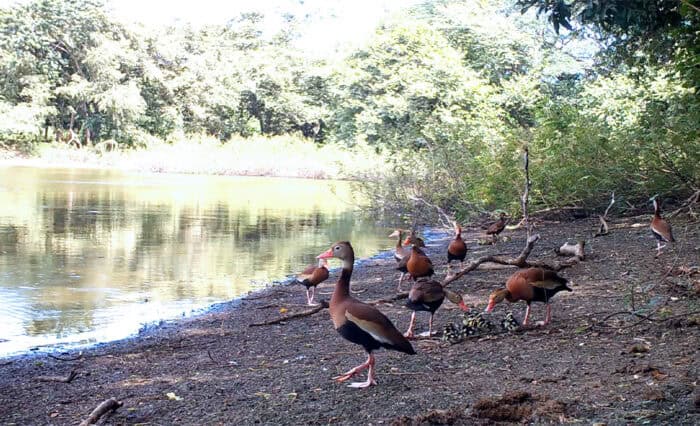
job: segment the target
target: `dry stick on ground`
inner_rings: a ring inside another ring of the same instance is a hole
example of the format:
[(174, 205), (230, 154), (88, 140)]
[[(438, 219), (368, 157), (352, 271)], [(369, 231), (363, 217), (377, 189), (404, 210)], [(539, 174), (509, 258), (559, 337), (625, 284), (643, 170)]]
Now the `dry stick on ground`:
[(83, 358), (83, 351), (79, 352), (77, 356), (68, 358), (65, 358), (57, 356), (51, 354), (47, 354), (48, 357), (56, 360), (63, 361), (75, 361)]
[(611, 195), (611, 200), (603, 215), (599, 215), (600, 225), (598, 231), (594, 236), (595, 237), (609, 234), (609, 228), (606, 220), (609, 211), (615, 202), (615, 195), (614, 190)]
[(320, 304), (312, 309), (301, 312), (280, 317), (280, 318), (259, 323), (253, 323), (249, 324), (249, 327), (260, 326), (272, 325), (281, 323), (285, 321), (297, 318), (309, 316), (319, 312), (324, 309), (329, 308), (328, 302), (324, 301), (321, 301)]
[(579, 240), (577, 244), (571, 244), (567, 242), (556, 250), (556, 253), (561, 256), (575, 256), (579, 258), (579, 260), (584, 260), (585, 256), (585, 240)]
[(81, 422), (79, 426), (87, 426), (96, 423), (103, 415), (107, 413), (115, 410), (124, 404), (114, 398), (109, 398), (98, 405), (90, 414), (86, 419)]
[(35, 380), (45, 382), (71, 383), (77, 376), (78, 374), (76, 370), (72, 370), (67, 377), (55, 376), (39, 376), (35, 378)]
[(700, 190), (696, 190), (690, 197), (683, 202), (683, 206), (670, 213), (667, 217), (674, 217), (681, 213), (682, 211), (686, 209), (688, 210), (688, 214), (694, 217), (697, 217), (697, 215), (692, 208), (693, 204), (700, 203)]

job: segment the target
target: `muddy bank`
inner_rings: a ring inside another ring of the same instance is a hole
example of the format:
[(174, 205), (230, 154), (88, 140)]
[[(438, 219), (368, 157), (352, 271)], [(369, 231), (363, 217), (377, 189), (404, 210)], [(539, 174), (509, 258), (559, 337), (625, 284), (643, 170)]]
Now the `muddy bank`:
[[(685, 218), (672, 221), (678, 242), (655, 260), (655, 243), (647, 228), (649, 216), (615, 220), (609, 236), (591, 239), (597, 225), (593, 220), (539, 224), (537, 231), (542, 235), (529, 259), (554, 259), (553, 250), (567, 240), (586, 238), (589, 255), (586, 261), (561, 272), (574, 283), (573, 293), (559, 294), (553, 301), (553, 324), (472, 338), (453, 345), (438, 338), (414, 341), (417, 356), (381, 351), (377, 353), (378, 386), (363, 390), (351, 389), (330, 379), (365, 360), (362, 349), (343, 340), (334, 330), (326, 310), (270, 326), (248, 326), (307, 310), (303, 286), (289, 285), (273, 287), (194, 318), (165, 323), (134, 338), (68, 354), (40, 355), (0, 360), (0, 418), (3, 424), (37, 425), (41, 424), (76, 425), (104, 400), (113, 396), (124, 404), (112, 414), (102, 417), (100, 424), (486, 424), (497, 422), (645, 424), (698, 424), (700, 420), (700, 393), (697, 389), (700, 353), (700, 276), (692, 267), (700, 264), (700, 225)], [(352, 287), (362, 301), (394, 295), (397, 275), (391, 257), (368, 260), (355, 269)], [(466, 304), (484, 310), (489, 292), (503, 283), (514, 268), (487, 264), (451, 284), (450, 288), (465, 294)], [(478, 246), (479, 230), (469, 232), (469, 259), (489, 253), (516, 256), (525, 244), (523, 231), (503, 232), (511, 240), (492, 246)], [(402, 330), (408, 325), (409, 315), (401, 300), (378, 306)], [(445, 240), (434, 239), (426, 241), (439, 278), (445, 276)], [(447, 301), (435, 316), (436, 329), (462, 320), (458, 308)], [(496, 322), (511, 310), (521, 319), (525, 304), (500, 304), (491, 318)], [(317, 290), (318, 298), (329, 300), (337, 272)], [(533, 320), (544, 319), (543, 305), (533, 305)], [(426, 330), (428, 314), (418, 314), (418, 331)], [(55, 380), (72, 376), (70, 383)]]

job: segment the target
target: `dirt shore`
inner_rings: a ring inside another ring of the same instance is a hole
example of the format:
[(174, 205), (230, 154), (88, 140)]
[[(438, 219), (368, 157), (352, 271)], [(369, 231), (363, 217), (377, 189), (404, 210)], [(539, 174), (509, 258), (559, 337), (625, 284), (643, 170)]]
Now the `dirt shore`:
[[(365, 360), (363, 349), (343, 340), (333, 329), (327, 310), (272, 325), (249, 326), (307, 310), (303, 286), (283, 284), (215, 308), (209, 313), (152, 328), (131, 339), (102, 345), (81, 352), (0, 359), (0, 423), (28, 425), (77, 425), (101, 402), (113, 396), (124, 405), (100, 419), (99, 424), (147, 424), (151, 425), (200, 424), (476, 424), (509, 423), (700, 424), (700, 393), (698, 389), (700, 350), (700, 272), (700, 224), (679, 217), (672, 220), (678, 242), (655, 259), (655, 242), (648, 229), (649, 216), (614, 220), (610, 235), (592, 239), (596, 223), (591, 219), (568, 222), (540, 222), (535, 230), (542, 235), (529, 259), (554, 260), (554, 249), (567, 240), (587, 239), (587, 260), (560, 273), (573, 281), (573, 293), (558, 294), (553, 301), (553, 322), (547, 327), (526, 327), (510, 333), (494, 333), (452, 344), (436, 338), (415, 340), (416, 356), (384, 351), (377, 352), (378, 387), (351, 389), (330, 379)], [(362, 301), (394, 295), (397, 275), (392, 257), (385, 255), (361, 262), (354, 271), (352, 287)], [(483, 311), (489, 293), (503, 283), (515, 269), (486, 263), (449, 286), (463, 294), (468, 305)], [(509, 240), (493, 245), (477, 245), (480, 229), (470, 229), (468, 260), (491, 252), (515, 257), (524, 245), (524, 230), (503, 232)], [(440, 280), (445, 276), (446, 236), (426, 241)], [(402, 300), (378, 306), (402, 331), (408, 324), (409, 314)], [(461, 311), (447, 301), (436, 314), (436, 329), (440, 331), (446, 323), (461, 322)], [(498, 304), (491, 321), (497, 322), (509, 310), (522, 319), (524, 304)], [(320, 298), (328, 300), (338, 275), (337, 269), (319, 289)], [(428, 314), (418, 314), (418, 332), (426, 329)], [(534, 320), (544, 319), (544, 306), (534, 304)], [(56, 381), (75, 372), (70, 383)]]

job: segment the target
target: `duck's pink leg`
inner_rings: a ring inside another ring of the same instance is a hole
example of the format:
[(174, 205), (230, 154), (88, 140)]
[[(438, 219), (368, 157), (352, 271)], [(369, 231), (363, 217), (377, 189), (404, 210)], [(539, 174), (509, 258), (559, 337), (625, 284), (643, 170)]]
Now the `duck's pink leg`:
[(340, 382), (346, 381), (356, 374), (368, 368), (372, 364), (374, 363), (374, 358), (372, 354), (370, 354), (366, 362), (362, 364), (357, 366), (345, 373), (341, 375), (333, 377), (333, 380)]
[(366, 363), (369, 367), (367, 380), (364, 382), (355, 382), (348, 385), (349, 387), (356, 388), (365, 388), (377, 384), (375, 380), (374, 368), (375, 360), (373, 355), (369, 353), (369, 357)]
[(531, 306), (532, 305), (528, 304), (526, 310), (525, 316), (522, 324), (523, 326), (527, 325), (530, 313)]
[(411, 317), (408, 329), (404, 335), (405, 337), (410, 338), (414, 337), (413, 329), (414, 327), (416, 313), (414, 310), (411, 315)]

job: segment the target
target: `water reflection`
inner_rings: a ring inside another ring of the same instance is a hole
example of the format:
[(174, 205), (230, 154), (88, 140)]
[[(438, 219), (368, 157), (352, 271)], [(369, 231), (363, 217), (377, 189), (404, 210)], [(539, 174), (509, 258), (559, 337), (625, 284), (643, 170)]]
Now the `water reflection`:
[(266, 178), (248, 178), (126, 174), (101, 170), (13, 168), (0, 169), (0, 295), (2, 302), (0, 340), (0, 355), (43, 344), (76, 341), (90, 342), (120, 338), (136, 331), (141, 323), (168, 317), (240, 295), (255, 287), (294, 273), (335, 240), (351, 239), (359, 256), (367, 256), (391, 246), (387, 230), (362, 221), (354, 209), (351, 189), (348, 183)]

